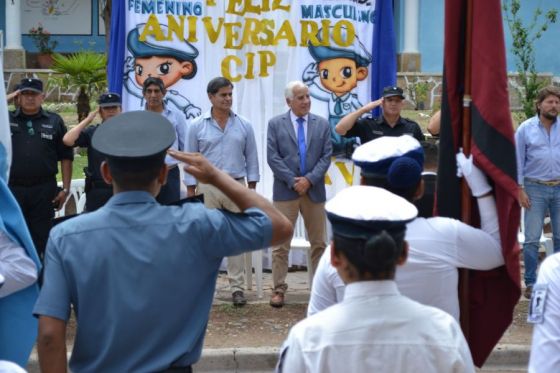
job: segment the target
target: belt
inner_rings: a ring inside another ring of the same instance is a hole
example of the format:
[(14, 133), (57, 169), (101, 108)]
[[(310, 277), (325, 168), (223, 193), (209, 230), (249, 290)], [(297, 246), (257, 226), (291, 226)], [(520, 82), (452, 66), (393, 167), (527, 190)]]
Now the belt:
[(56, 180), (55, 176), (44, 176), (46, 177), (26, 178), (10, 178), (9, 183), (10, 186), (22, 186), (27, 187), (41, 184), (49, 182), (56, 182)]
[(527, 181), (542, 185), (549, 186), (560, 186), (560, 180), (552, 180), (546, 181), (528, 178), (526, 178)]
[(93, 180), (95, 181), (91, 181), (91, 184), (92, 188), (99, 189), (111, 189), (112, 187), (112, 185), (108, 184), (103, 181), (99, 181)]
[(176, 373), (180, 372), (185, 373), (191, 373), (193, 372), (192, 367), (190, 364), (189, 366), (183, 367), (170, 367), (162, 371), (161, 373)]

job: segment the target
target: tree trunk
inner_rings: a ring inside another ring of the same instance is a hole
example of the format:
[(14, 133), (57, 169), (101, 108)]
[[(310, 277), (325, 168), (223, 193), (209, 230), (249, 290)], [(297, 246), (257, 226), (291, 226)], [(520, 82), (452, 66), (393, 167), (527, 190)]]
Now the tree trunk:
[(76, 103), (78, 118), (78, 122), (80, 122), (86, 118), (89, 114), (90, 112), (90, 108), (89, 97), (86, 92), (84, 87), (80, 87), (80, 90), (77, 99), (77, 103)]
[(105, 32), (105, 36), (106, 46), (105, 48), (106, 52), (107, 57), (109, 53), (110, 40), (111, 18), (112, 4), (112, 0), (106, 0), (105, 3), (102, 16), (104, 20)]

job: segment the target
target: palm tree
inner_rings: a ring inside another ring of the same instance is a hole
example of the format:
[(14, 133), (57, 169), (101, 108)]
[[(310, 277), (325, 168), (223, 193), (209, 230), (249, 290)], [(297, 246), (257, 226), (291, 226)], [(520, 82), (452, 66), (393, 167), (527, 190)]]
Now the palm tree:
[(54, 62), (51, 68), (54, 72), (61, 74), (61, 75), (50, 78), (63, 89), (78, 89), (77, 101), (76, 106), (77, 106), (78, 122), (82, 121), (89, 113), (91, 109), (90, 104), (91, 97), (105, 90), (107, 85), (106, 70), (106, 55), (88, 51), (82, 51), (65, 56), (60, 54), (55, 54), (53, 57)]

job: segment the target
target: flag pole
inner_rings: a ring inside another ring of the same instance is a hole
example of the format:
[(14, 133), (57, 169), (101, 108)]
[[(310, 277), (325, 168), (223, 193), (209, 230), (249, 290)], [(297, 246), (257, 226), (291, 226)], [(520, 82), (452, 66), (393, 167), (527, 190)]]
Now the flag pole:
[[(472, 35), (473, 22), (472, 21), (473, 7), (472, 0), (466, 0), (465, 35), (464, 85), (462, 115), (462, 144), (463, 152), (467, 158), (471, 153), (471, 73)], [(469, 337), (469, 270), (463, 268), (459, 270), (459, 289), (460, 319), (461, 327), (467, 341)], [(461, 220), (467, 224), (471, 225), (471, 213), (472, 203), (470, 190), (464, 178), (461, 181)]]

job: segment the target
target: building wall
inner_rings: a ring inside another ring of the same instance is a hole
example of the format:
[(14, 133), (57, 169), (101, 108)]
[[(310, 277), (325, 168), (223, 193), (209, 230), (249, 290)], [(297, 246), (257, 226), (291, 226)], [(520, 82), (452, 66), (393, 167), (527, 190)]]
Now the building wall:
[[(436, 73), (441, 72), (443, 60), (444, 0), (419, 0), (420, 7), (419, 38), (419, 50), (421, 54), (421, 71), (427, 73)], [(556, 76), (560, 76), (560, 63), (558, 63), (560, 47), (560, 18), (557, 23), (551, 26), (535, 44), (537, 71), (551, 73)], [(98, 0), (92, 0), (92, 36), (74, 35), (54, 36), (53, 38), (59, 42), (56, 52), (72, 52), (85, 49), (101, 52), (105, 51), (105, 37), (98, 34), (98, 4)], [(521, 13), (526, 23), (530, 21), (536, 8), (540, 7), (544, 12), (554, 7), (560, 10), (560, 0), (523, 0), (521, 9)], [(401, 51), (403, 47), (404, 5), (405, 0), (394, 0), (395, 20), (395, 28), (397, 32), (397, 50)], [(5, 2), (10, 0), (0, 0), (0, 29), (5, 30)], [(36, 51), (31, 39), (23, 34), (22, 42), (25, 49), (30, 52)], [(507, 55), (508, 71), (512, 72), (516, 70), (514, 56), (508, 50)], [(506, 40), (506, 50), (511, 47), (511, 33), (508, 26), (504, 20), (504, 29)], [(28, 31), (23, 29), (24, 34)]]
[[(419, 47), (422, 58), (422, 72), (430, 73), (441, 72), (443, 60), (444, 0), (420, 0), (420, 31)], [(560, 76), (559, 52), (560, 48), (560, 17), (556, 24), (552, 25), (535, 44), (536, 60), (536, 69), (540, 72), (549, 72), (556, 76)], [(560, 10), (560, 0), (522, 0), (520, 12), (525, 24), (529, 24), (533, 16), (535, 9), (539, 7), (545, 12), (553, 8)], [(506, 40), (507, 60), (507, 67), (510, 72), (516, 71), (515, 59), (510, 50), (512, 41), (510, 28), (504, 18), (504, 31)], [(404, 3), (407, 0), (396, 0)], [(402, 40), (399, 48), (402, 49)]]
[[(55, 52), (68, 53), (86, 49), (101, 52), (105, 51), (105, 35), (99, 35), (98, 22), (99, 15), (98, 8), (98, 0), (91, 0), (92, 4), (91, 14), (92, 20), (91, 35), (53, 35), (51, 40), (55, 40), (59, 42)], [(38, 52), (31, 38), (27, 36), (28, 30), (22, 30), (22, 44), (25, 50), (29, 52)], [(6, 1), (12, 1), (10, 0), (0, 0), (0, 29), (5, 30), (6, 23), (5, 16), (6, 18), (5, 11)], [(22, 17), (26, 17), (25, 16), (22, 12)], [(87, 0), (78, 0), (81, 1), (89, 1)]]

